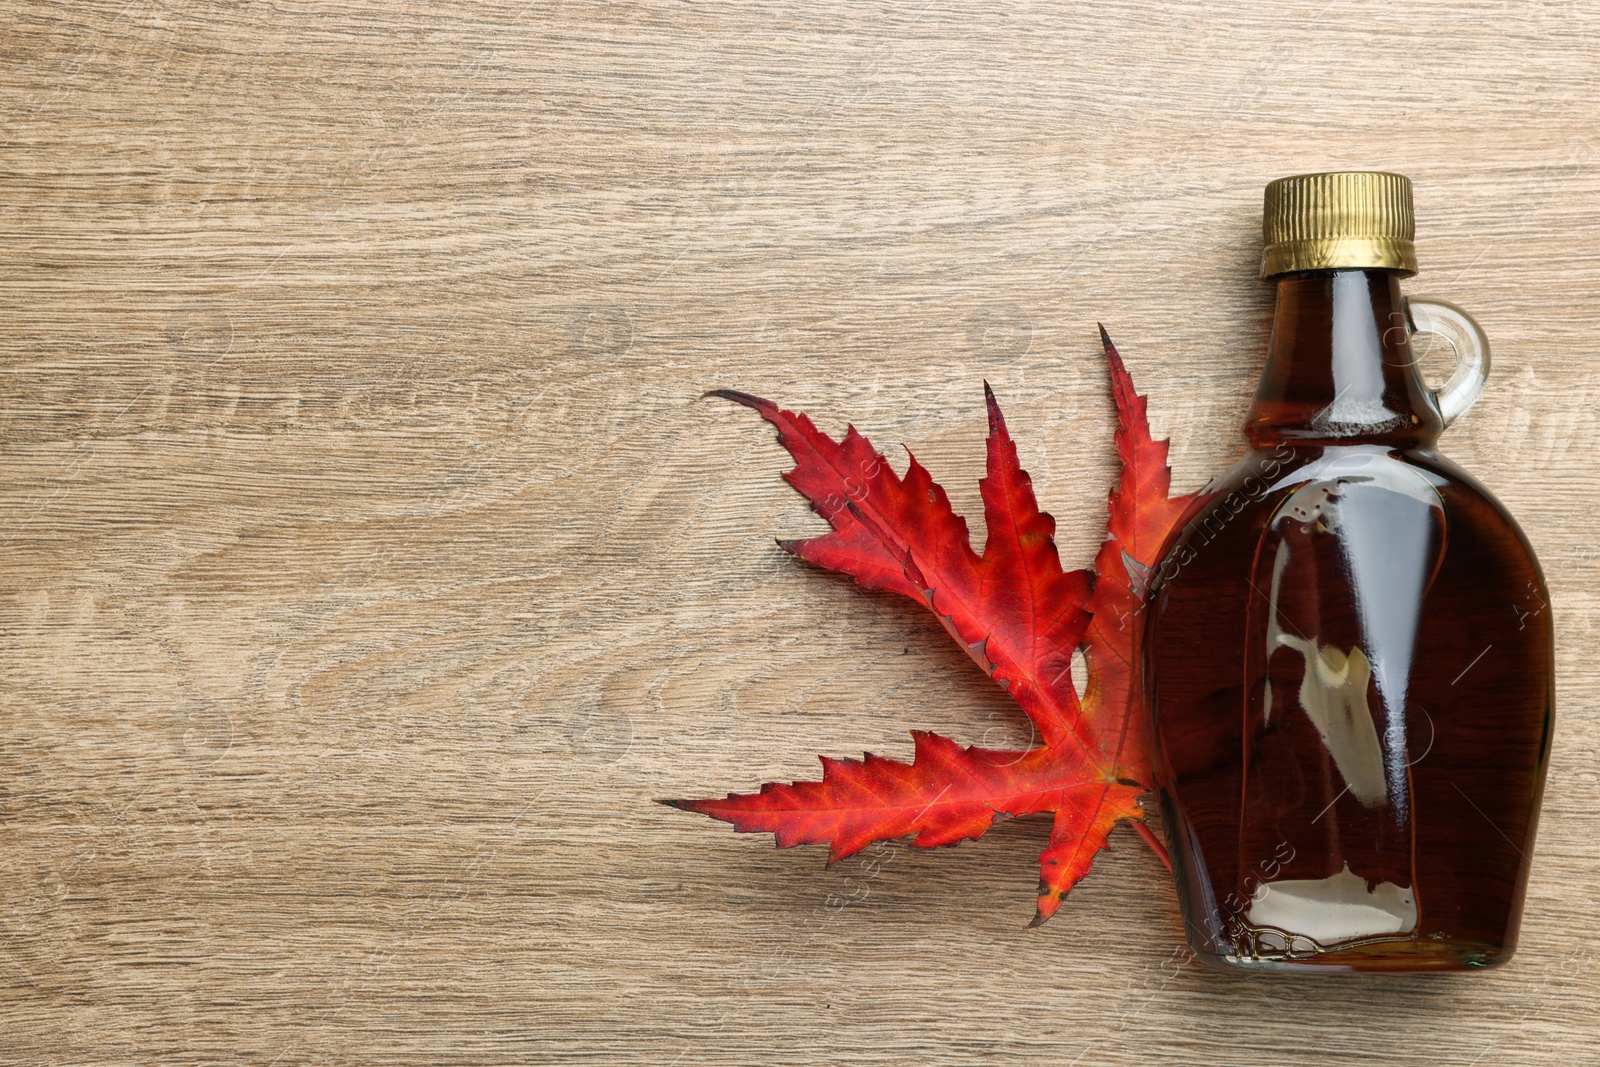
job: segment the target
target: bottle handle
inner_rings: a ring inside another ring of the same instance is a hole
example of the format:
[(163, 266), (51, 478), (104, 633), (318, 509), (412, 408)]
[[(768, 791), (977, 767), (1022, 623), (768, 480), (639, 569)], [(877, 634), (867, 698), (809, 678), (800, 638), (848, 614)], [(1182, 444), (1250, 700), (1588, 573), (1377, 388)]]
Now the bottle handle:
[(1465, 311), (1450, 302), (1409, 296), (1405, 301), (1406, 321), (1412, 333), (1430, 333), (1441, 337), (1449, 343), (1456, 355), (1456, 366), (1451, 376), (1442, 388), (1431, 390), (1446, 428), (1470, 408), (1482, 392), (1490, 369), (1490, 346), (1487, 336), (1477, 322)]

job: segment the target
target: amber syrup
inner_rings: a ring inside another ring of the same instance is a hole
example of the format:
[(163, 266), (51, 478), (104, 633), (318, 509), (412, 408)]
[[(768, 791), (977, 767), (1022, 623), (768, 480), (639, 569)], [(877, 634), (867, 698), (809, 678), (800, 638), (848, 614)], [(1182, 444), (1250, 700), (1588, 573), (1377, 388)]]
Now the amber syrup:
[(1268, 363), (1246, 426), (1250, 449), (1234, 467), (1210, 484), (1177, 528), (1157, 572), (1147, 613), (1147, 695), (1164, 815), (1190, 944), (1201, 957), (1220, 966), (1373, 970), (1464, 969), (1502, 963), (1515, 946), (1549, 749), (1553, 714), (1551, 614), (1542, 574), (1522, 530), (1483, 486), (1436, 451), (1442, 419), (1413, 359), (1396, 271), (1354, 269), (1299, 272), (1282, 277)]

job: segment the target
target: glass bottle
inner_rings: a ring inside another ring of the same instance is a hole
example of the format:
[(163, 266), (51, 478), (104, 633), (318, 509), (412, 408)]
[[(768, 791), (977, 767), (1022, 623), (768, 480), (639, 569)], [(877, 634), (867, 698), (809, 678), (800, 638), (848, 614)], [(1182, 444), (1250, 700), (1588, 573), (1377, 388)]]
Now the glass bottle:
[[(1158, 783), (1189, 944), (1202, 960), (1224, 967), (1407, 971), (1482, 968), (1506, 961), (1515, 946), (1553, 725), (1552, 626), (1542, 574), (1522, 530), (1485, 488), (1435, 449), (1440, 432), (1476, 400), (1488, 370), (1488, 342), (1472, 319), (1450, 304), (1402, 297), (1399, 280), (1415, 272), (1410, 182), (1397, 174), (1347, 172), (1282, 178), (1266, 187), (1264, 275), (1278, 286), (1268, 359), (1244, 429), (1249, 449), (1232, 468), (1209, 484), (1171, 534), (1154, 576), (1146, 621), (1146, 682)], [(1411, 351), (1416, 331), (1440, 334), (1456, 349), (1457, 371), (1441, 390), (1425, 385)]]

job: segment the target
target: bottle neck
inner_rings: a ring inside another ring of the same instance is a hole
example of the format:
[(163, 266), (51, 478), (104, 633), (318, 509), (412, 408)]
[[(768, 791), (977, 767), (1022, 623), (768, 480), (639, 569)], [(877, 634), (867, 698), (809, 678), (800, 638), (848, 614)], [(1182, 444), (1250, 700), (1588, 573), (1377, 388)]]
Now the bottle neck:
[(1410, 447), (1432, 445), (1443, 428), (1437, 405), (1413, 358), (1398, 274), (1388, 270), (1349, 269), (1300, 272), (1278, 278), (1274, 322), (1267, 361), (1244, 430), (1251, 443), (1378, 443)]

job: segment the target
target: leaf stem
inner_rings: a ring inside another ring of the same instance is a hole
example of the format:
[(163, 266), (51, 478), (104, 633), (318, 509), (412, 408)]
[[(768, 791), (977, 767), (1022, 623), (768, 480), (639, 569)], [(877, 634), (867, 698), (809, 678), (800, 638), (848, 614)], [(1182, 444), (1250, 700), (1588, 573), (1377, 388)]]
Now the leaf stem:
[(1173, 868), (1168, 850), (1144, 821), (1138, 819), (1133, 825), (1136, 830), (1162, 862), (1170, 873)]

